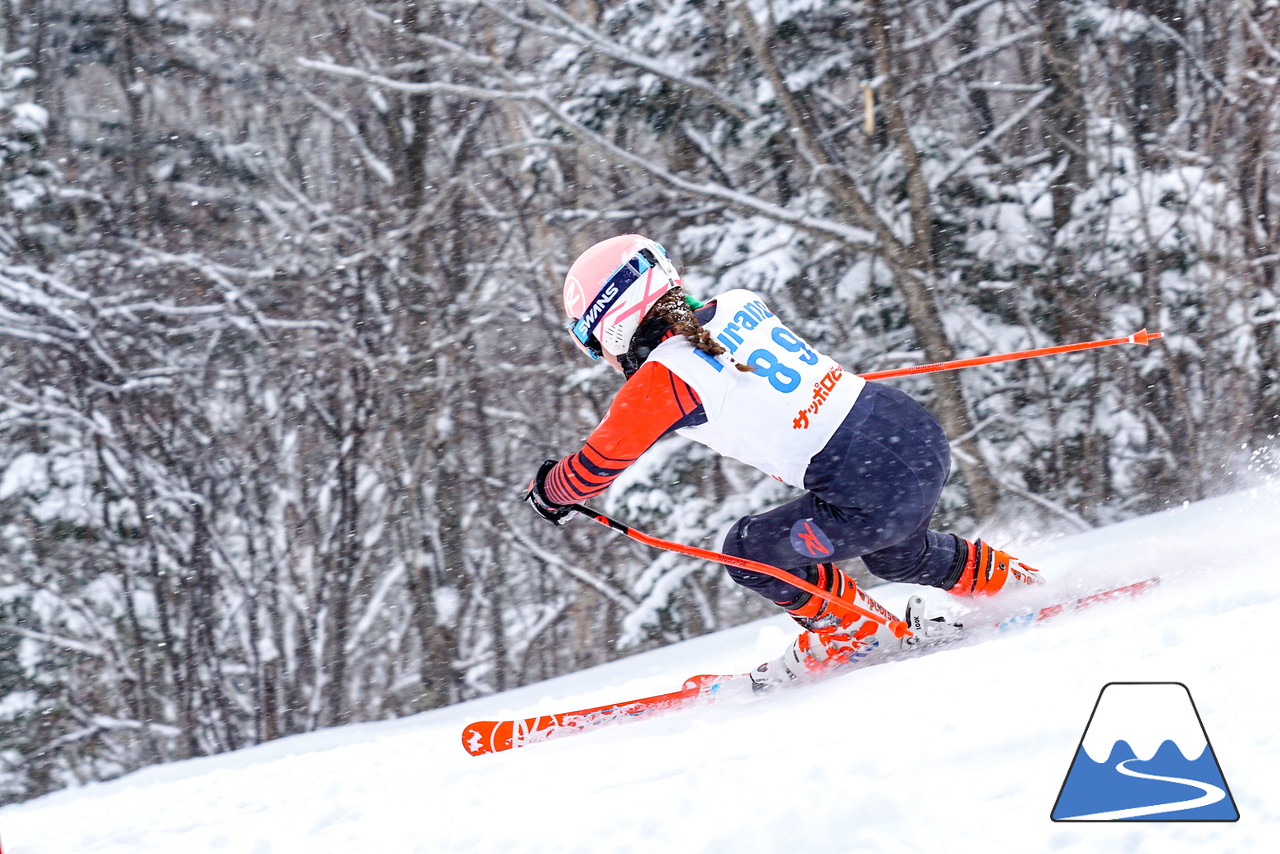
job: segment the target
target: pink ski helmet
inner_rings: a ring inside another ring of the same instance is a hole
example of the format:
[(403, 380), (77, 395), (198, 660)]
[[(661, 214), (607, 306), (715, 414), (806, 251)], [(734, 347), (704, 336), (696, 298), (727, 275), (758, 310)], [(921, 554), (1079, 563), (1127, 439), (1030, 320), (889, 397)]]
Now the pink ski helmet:
[(569, 329), (576, 344), (594, 360), (602, 358), (615, 368), (621, 369), (617, 357), (625, 355), (642, 320), (652, 305), (663, 295), (682, 282), (662, 245), (641, 235), (629, 234), (608, 239), (591, 246), (572, 265), (564, 281), (563, 298), (566, 314), (570, 318)]

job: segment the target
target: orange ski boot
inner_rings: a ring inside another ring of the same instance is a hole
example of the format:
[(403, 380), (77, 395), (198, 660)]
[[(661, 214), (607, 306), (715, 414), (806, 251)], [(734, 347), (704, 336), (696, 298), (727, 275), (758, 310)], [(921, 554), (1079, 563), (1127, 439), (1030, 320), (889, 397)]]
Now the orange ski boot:
[(980, 540), (972, 541), (961, 539), (968, 551), (966, 562), (958, 582), (947, 591), (957, 596), (989, 596), (995, 594), (1009, 583), (1035, 585), (1044, 583), (1043, 578), (1037, 569), (1028, 566), (1005, 552), (993, 548)]
[(754, 688), (762, 690), (799, 679), (810, 678), (823, 672), (865, 659), (884, 649), (898, 649), (901, 645), (887, 625), (855, 611), (847, 605), (854, 605), (883, 616), (890, 623), (899, 619), (860, 590), (854, 581), (832, 563), (817, 566), (816, 585), (836, 595), (839, 601), (833, 602), (806, 592), (796, 602), (787, 606), (788, 613), (804, 629), (780, 658), (760, 665), (751, 674)]

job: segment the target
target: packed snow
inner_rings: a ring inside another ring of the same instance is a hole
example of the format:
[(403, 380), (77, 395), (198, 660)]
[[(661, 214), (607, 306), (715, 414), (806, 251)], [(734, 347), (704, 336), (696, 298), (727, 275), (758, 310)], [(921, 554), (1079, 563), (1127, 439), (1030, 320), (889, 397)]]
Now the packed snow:
[[(984, 642), (903, 660), (754, 701), (728, 702), (476, 758), (462, 751), (460, 729), (471, 720), (568, 710), (675, 689), (694, 673), (742, 671), (779, 652), (793, 632), (786, 618), (773, 618), (535, 685), (398, 721), (354, 726), (286, 739), (232, 754), (152, 768), (109, 783), (89, 785), (0, 810), (0, 839), (9, 854), (428, 852), (934, 852), (1266, 852), (1280, 850), (1280, 806), (1274, 794), (1280, 750), (1276, 721), (1280, 695), (1272, 661), (1280, 583), (1280, 485), (1268, 485), (1025, 549), (1021, 556), (1053, 578), (1052, 593), (1159, 574), (1163, 583), (1142, 597), (1078, 612)], [(1180, 682), (1189, 689), (1241, 817), (1235, 823), (1169, 822), (1054, 823), (1049, 816), (1099, 693), (1108, 682)], [(876, 598), (899, 609), (911, 587), (877, 587)]]

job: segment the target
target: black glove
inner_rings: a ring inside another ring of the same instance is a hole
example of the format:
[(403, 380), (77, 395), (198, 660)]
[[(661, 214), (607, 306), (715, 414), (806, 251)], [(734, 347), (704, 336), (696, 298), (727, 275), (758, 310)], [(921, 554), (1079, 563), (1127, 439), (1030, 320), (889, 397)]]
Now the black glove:
[(558, 504), (549, 500), (545, 494), (545, 480), (551, 470), (557, 465), (558, 461), (550, 459), (543, 462), (531, 482), (524, 498), (533, 508), (536, 513), (544, 519), (558, 526), (562, 526), (566, 519), (575, 511), (570, 507)]

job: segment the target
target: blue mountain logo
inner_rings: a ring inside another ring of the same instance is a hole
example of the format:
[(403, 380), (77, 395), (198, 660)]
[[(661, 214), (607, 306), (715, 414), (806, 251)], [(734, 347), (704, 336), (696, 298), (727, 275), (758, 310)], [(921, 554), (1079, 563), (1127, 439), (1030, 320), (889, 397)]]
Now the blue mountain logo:
[(1109, 683), (1102, 689), (1050, 817), (1056, 821), (1236, 821), (1240, 816), (1188, 689), (1180, 683)]

